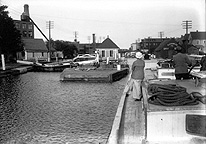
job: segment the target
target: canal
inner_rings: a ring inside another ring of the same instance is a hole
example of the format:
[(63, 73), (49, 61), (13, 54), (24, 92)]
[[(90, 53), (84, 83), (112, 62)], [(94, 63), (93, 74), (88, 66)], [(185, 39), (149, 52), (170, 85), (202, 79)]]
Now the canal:
[(127, 78), (123, 78), (122, 80), (112, 83), (91, 83), (69, 82), (63, 82), (59, 81), (60, 73), (40, 73), (30, 72), (25, 74), (13, 77), (9, 77), (0, 79), (0, 143), (3, 144), (55, 144), (96, 144), (105, 144), (109, 135), (116, 112)]

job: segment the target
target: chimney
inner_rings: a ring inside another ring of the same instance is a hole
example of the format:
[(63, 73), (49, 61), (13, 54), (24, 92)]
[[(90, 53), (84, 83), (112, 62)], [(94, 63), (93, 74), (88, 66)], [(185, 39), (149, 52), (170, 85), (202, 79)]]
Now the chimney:
[(96, 39), (95, 41), (96, 38), (94, 33), (93, 36), (93, 45), (92, 43), (93, 47), (94, 52), (96, 49)]
[(24, 21), (29, 21), (29, 17), (28, 19), (29, 15), (29, 6), (30, 5), (26, 4), (24, 6), (24, 11), (21, 16), (21, 20)]

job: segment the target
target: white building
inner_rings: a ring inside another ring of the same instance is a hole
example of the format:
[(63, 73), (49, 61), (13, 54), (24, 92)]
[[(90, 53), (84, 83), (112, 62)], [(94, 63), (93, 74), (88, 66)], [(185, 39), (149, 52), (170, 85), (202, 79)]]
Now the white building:
[(106, 60), (107, 58), (108, 56), (110, 60), (113, 60), (119, 58), (119, 52), (118, 52), (120, 48), (109, 38), (106, 38), (96, 49), (99, 53), (101, 59), (102, 57), (102, 60)]
[(189, 38), (190, 42), (188, 43), (192, 44), (198, 48), (199, 48), (199, 51), (204, 51), (202, 52), (206, 53), (206, 32), (201, 32), (195, 31), (197, 32), (190, 32)]

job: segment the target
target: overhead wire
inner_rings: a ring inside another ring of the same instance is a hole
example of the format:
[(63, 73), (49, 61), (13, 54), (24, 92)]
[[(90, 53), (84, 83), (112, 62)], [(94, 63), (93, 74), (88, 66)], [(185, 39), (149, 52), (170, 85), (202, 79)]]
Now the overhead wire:
[[(45, 29), (46, 29), (46, 20), (43, 18), (58, 19), (71, 20), (75, 21), (92, 22), (100, 23), (104, 23), (103, 25), (103, 26), (108, 27), (108, 25), (104, 25), (105, 24), (111, 24), (109, 23), (116, 24), (120, 25), (118, 24), (141, 25), (159, 26), (174, 27), (181, 26), (178, 24), (168, 24), (148, 23), (143, 23), (128, 21), (113, 21), (105, 20), (89, 19), (85, 19), (73, 18), (66, 16), (55, 16), (38, 14), (32, 13), (32, 17), (34, 17), (36, 18), (33, 20), (35, 21), (42, 26), (43, 25), (45, 25), (45, 27), (41, 27)], [(20, 10), (12, 6), (11, 5), (8, 1), (2, 0), (2, 4), (7, 5), (11, 11), (13, 15), (18, 16), (20, 16), (22, 14), (22, 10)], [(74, 31), (65, 26), (63, 27), (60, 23), (60, 26), (56, 20), (55, 25), (56, 25), (55, 29), (62, 32), (67, 33), (67, 34), (72, 32)], [(175, 32), (179, 30), (181, 30), (181, 28), (177, 28), (179, 29), (169, 30), (171, 31), (163, 30), (165, 34), (170, 34)], [(149, 35), (153, 37), (157, 36), (157, 32), (156, 34)], [(36, 19), (38, 19), (39, 20), (35, 20)]]

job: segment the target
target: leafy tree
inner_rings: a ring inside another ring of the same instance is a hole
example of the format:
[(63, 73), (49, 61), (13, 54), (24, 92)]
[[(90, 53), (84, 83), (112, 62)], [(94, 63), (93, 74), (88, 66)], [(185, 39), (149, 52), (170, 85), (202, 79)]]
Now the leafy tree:
[(76, 45), (75, 45), (71, 43), (66, 45), (65, 46), (63, 49), (63, 51), (62, 51), (65, 58), (74, 58), (75, 57), (77, 53), (77, 49)]
[[(57, 50), (58, 51), (62, 51), (62, 52), (64, 56), (64, 58), (74, 58), (76, 55), (78, 51), (76, 45), (74, 43), (66, 41), (61, 40), (57, 40), (55, 41), (51, 40), (51, 46)], [(47, 45), (48, 48), (48, 41), (46, 45)]]
[(8, 7), (3, 5), (4, 6), (0, 6), (0, 53), (6, 54), (5, 55), (5, 57), (8, 62), (9, 57), (17, 58), (16, 57), (16, 52), (24, 50), (23, 49), (23, 44), (21, 39), (21, 35), (19, 31), (17, 30), (15, 26), (12, 18), (8, 16), (8, 11), (6, 11), (4, 10)]

